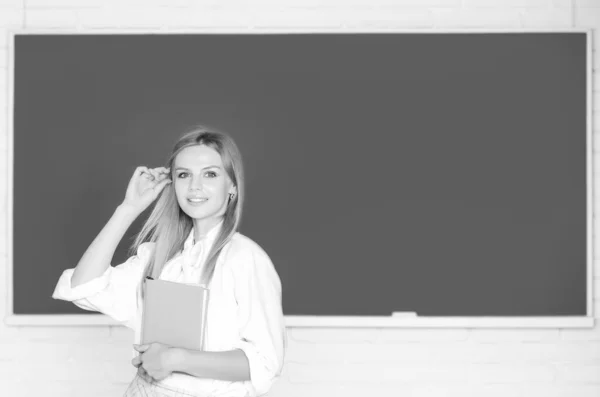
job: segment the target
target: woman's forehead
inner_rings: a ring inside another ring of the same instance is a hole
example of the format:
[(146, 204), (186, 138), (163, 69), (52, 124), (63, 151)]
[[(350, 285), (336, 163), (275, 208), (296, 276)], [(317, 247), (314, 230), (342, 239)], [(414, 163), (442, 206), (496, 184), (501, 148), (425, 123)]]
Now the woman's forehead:
[(184, 149), (175, 157), (174, 164), (175, 168), (178, 167), (192, 168), (197, 167), (201, 168), (213, 165), (222, 166), (222, 160), (220, 154), (212, 148), (204, 145), (195, 145)]

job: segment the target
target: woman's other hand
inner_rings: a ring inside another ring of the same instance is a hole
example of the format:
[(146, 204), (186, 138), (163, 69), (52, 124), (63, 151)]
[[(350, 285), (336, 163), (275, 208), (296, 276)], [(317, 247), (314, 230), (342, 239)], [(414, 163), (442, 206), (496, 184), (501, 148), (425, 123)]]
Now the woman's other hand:
[(133, 365), (138, 368), (138, 372), (145, 373), (157, 381), (161, 380), (172, 374), (172, 371), (168, 364), (169, 362), (169, 351), (172, 347), (156, 342), (143, 345), (133, 345), (136, 351), (140, 352), (140, 355), (131, 360)]
[(141, 213), (156, 199), (162, 190), (167, 184), (172, 182), (169, 177), (169, 169), (162, 167), (151, 169), (147, 167), (141, 166), (136, 168), (135, 172), (129, 182), (123, 204), (132, 208)]

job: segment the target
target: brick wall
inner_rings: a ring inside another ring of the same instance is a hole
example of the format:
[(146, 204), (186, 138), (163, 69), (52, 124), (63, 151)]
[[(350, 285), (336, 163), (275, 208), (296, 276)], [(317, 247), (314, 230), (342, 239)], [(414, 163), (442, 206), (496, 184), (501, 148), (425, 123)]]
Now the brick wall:
[[(326, 329), (289, 328), (288, 333), (290, 342), (283, 376), (270, 392), (271, 396), (461, 396), (537, 396), (600, 397), (600, 326), (586, 330), (568, 329)], [(394, 30), (434, 31), (456, 29), (492, 29), (600, 27), (600, 0), (215, 0), (0, 0), (0, 178), (1, 224), (5, 226), (7, 218), (7, 192), (8, 76), (8, 29), (25, 29), (102, 31), (108, 29), (179, 31), (191, 29), (209, 32), (230, 31), (348, 31), (354, 29), (379, 31)], [(136, 371), (130, 364), (132, 332), (121, 326), (7, 326), (0, 323), (0, 396), (120, 396)], [(0, 230), (0, 314), (6, 314), (7, 243), (6, 227)], [(599, 102), (600, 83), (594, 72), (594, 140), (600, 131)], [(599, 291), (600, 262), (594, 258), (595, 290)], [(594, 295), (595, 318), (600, 317), (600, 292)], [(594, 43), (600, 42), (600, 35), (594, 31)], [(594, 64), (599, 64), (600, 57), (594, 51)], [(594, 236), (595, 251), (600, 253), (598, 242)], [(594, 187), (600, 186), (598, 178), (594, 175)], [(599, 163), (594, 157), (595, 170)]]

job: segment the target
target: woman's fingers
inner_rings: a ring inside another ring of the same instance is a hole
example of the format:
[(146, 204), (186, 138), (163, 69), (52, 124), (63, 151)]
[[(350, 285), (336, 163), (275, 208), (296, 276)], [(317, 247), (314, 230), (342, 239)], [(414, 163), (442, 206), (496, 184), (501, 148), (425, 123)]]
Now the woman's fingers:
[(150, 344), (133, 344), (134, 349), (139, 352), (145, 352), (150, 346)]
[(138, 167), (137, 167), (134, 174), (135, 176), (139, 176), (146, 172), (148, 172), (148, 168), (144, 166), (140, 166)]
[(153, 175), (155, 176), (154, 182), (158, 183), (167, 179), (169, 179), (170, 175), (169, 171), (167, 168), (163, 167), (158, 167), (160, 168), (156, 168), (152, 171), (154, 171)]
[(143, 367), (143, 366), (140, 365), (138, 368), (138, 373), (142, 376), (147, 376), (147, 373)]
[(147, 174), (148, 170), (147, 167), (141, 166), (140, 166), (135, 169), (133, 177), (133, 181), (137, 182), (138, 179), (146, 174)]
[(157, 177), (156, 172), (152, 169), (148, 169), (148, 173), (149, 179), (153, 181), (157, 179)]
[(169, 177), (170, 175), (170, 169), (163, 167), (158, 167), (160, 168), (156, 168), (157, 173), (161, 176), (165, 177)]
[[(134, 185), (139, 187), (142, 192), (147, 189), (152, 189), (156, 192), (160, 192), (166, 184), (171, 182), (170, 178), (169, 169), (165, 167), (149, 168), (145, 166), (138, 166), (134, 174)], [(139, 178), (142, 178), (146, 181), (139, 181)]]
[(134, 175), (134, 179), (137, 181), (140, 178), (144, 178), (148, 180), (152, 180), (154, 178), (150, 170), (148, 167), (142, 166), (136, 168), (136, 171)]
[(166, 178), (156, 184), (153, 189), (154, 189), (155, 192), (159, 192), (168, 184), (172, 182), (170, 179)]
[(169, 169), (168, 169), (164, 167), (159, 167), (152, 169), (148, 169), (148, 173), (151, 177), (150, 179), (154, 181), (159, 181), (169, 176)]
[(165, 167), (149, 168), (144, 166), (140, 166), (136, 168), (135, 172), (135, 176), (139, 176), (145, 174), (157, 178), (162, 175), (166, 174), (167, 176), (170, 172), (170, 169)]
[(137, 368), (138, 367), (142, 364), (141, 357), (141, 355), (139, 355), (135, 357), (131, 360), (132, 365)]

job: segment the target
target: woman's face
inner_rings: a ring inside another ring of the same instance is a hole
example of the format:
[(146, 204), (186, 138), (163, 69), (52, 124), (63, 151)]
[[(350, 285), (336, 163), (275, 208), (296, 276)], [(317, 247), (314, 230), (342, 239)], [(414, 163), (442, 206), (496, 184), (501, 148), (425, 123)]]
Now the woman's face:
[(198, 145), (184, 148), (175, 158), (172, 168), (173, 182), (178, 203), (182, 210), (194, 220), (210, 224), (217, 218), (222, 217), (225, 213), (230, 193), (236, 193), (235, 188), (224, 168), (220, 154), (210, 147), (203, 145)]

